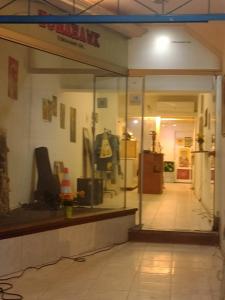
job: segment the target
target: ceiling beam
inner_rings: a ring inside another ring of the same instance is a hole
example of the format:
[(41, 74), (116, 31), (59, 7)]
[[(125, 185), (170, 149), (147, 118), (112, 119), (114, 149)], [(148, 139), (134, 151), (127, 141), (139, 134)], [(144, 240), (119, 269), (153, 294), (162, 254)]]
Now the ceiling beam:
[(0, 23), (3, 24), (40, 24), (44, 23), (51, 24), (51, 23), (58, 24), (69, 24), (73, 23), (80, 24), (78, 23), (89, 24), (116, 24), (121, 23), (125, 24), (136, 23), (201, 23), (213, 21), (225, 21), (225, 13), (218, 14), (196, 14), (174, 15), (65, 15), (54, 15), (40, 16), (34, 15), (30, 16), (24, 15), (0, 15)]
[(128, 72), (128, 76), (135, 77), (143, 76), (147, 76), (151, 75), (154, 76), (161, 75), (186, 75), (205, 76), (211, 76), (220, 75), (222, 74), (222, 70), (218, 69), (129, 69)]

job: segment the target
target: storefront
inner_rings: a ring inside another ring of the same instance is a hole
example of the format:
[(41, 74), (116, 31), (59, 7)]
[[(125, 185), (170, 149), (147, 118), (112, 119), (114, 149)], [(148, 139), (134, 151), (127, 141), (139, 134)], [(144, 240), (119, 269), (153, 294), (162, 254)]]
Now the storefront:
[[(185, 38), (190, 40), (188, 52), (183, 60), (177, 55), (180, 50), (178, 43), (171, 43), (173, 47), (172, 60), (162, 60), (163, 54), (159, 55), (152, 46), (153, 38), (150, 34), (129, 41), (121, 35), (101, 26), (83, 26), (34, 24), (36, 25), (7, 25), (0, 27), (1, 67), (1, 82), (2, 100), (0, 109), (1, 115), (0, 121), (2, 144), (4, 148), (2, 183), (1, 212), (5, 221), (4, 228), (10, 225), (17, 226), (17, 220), (11, 212), (12, 222), (8, 218), (8, 211), (18, 212), (22, 209), (27, 217), (27, 209), (35, 217), (37, 211), (45, 225), (49, 217), (62, 217), (64, 207), (58, 191), (63, 188), (66, 204), (75, 198), (73, 217), (82, 210), (91, 213), (121, 211), (113, 217), (129, 216), (123, 223), (118, 220), (110, 225), (106, 235), (119, 230), (121, 223), (126, 232), (134, 223), (135, 208), (139, 209), (136, 220), (137, 225), (152, 226), (150, 220), (153, 209), (148, 202), (152, 204), (159, 195), (167, 195), (168, 187), (181, 182), (194, 189), (196, 199), (202, 203), (208, 213), (210, 219), (209, 226), (205, 230), (212, 231), (219, 208), (214, 196), (214, 173), (218, 171), (214, 160), (215, 142), (220, 124), (216, 122), (216, 109), (221, 97), (218, 92), (221, 78), (214, 78), (220, 67), (218, 59), (182, 30), (171, 30), (176, 38)], [(45, 161), (44, 166), (51, 170), (51, 184), (43, 175), (48, 171), (42, 169), (43, 159), (48, 153), (49, 161)], [(159, 229), (194, 230), (185, 226), (185, 221), (177, 227), (171, 227), (166, 223)], [(187, 70), (187, 64), (192, 71), (194, 66), (202, 72), (184, 72), (164, 71), (178, 69)], [(194, 52), (198, 52), (201, 59), (196, 67), (197, 60), (193, 62), (191, 56)], [(32, 7), (41, 14), (46, 14), (47, 7)], [(171, 205), (171, 210), (163, 213), (171, 215), (177, 208)], [(61, 184), (63, 180), (69, 180), (69, 193), (66, 185)], [(159, 69), (161, 64), (166, 69), (154, 73), (152, 70)], [(204, 139), (203, 149), (199, 148), (200, 138)], [(146, 48), (146, 41), (150, 41), (150, 49)], [(202, 214), (196, 207), (195, 215)], [(70, 221), (66, 220), (66, 226), (71, 225)], [(94, 227), (87, 229), (94, 233)], [(39, 228), (32, 232), (44, 231)], [(47, 225), (47, 230), (54, 229)], [(30, 226), (28, 218), (25, 223)], [(150, 56), (146, 50), (152, 51)], [(110, 231), (114, 225), (116, 230)], [(11, 236), (19, 236), (18, 232)], [(23, 234), (29, 233), (24, 229)], [(127, 235), (120, 239), (125, 240)]]

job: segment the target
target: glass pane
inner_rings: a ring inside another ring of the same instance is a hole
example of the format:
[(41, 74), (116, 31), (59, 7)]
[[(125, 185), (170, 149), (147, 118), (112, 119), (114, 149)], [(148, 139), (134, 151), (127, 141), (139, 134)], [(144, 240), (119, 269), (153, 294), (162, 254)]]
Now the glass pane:
[(143, 122), (142, 116), (143, 110), (143, 95), (144, 79), (141, 77), (130, 77), (128, 80), (128, 96), (127, 119), (127, 131), (125, 132), (123, 144), (125, 142), (126, 150), (124, 157), (126, 164), (126, 178), (127, 200), (127, 207), (134, 207), (139, 209), (139, 214), (136, 214), (137, 218), (136, 223), (141, 225), (141, 199), (142, 195), (141, 192), (142, 188), (141, 183), (142, 179), (141, 166), (141, 158), (140, 154), (142, 151), (143, 144), (142, 146), (143, 140), (142, 136)]
[[(94, 118), (95, 122), (94, 147), (94, 158), (95, 180), (98, 180), (103, 186), (103, 199), (101, 207), (114, 208), (121, 208), (125, 206), (124, 199), (125, 201), (124, 170), (124, 162), (121, 156), (121, 141), (126, 123), (125, 113), (126, 111), (126, 78), (108, 77), (96, 77), (95, 84), (95, 107)], [(97, 191), (95, 191), (95, 198), (97, 195)]]
[[(0, 87), (0, 146), (1, 150), (0, 165), (0, 227), (5, 228), (14, 224), (21, 224), (61, 217), (64, 218), (66, 206), (73, 206), (74, 213), (91, 209), (91, 189), (89, 184), (93, 175), (93, 141), (92, 137), (93, 123), (93, 109), (94, 73), (100, 70), (83, 64), (0, 39), (1, 58)], [(116, 122), (114, 126), (119, 126), (119, 108)], [(119, 207), (123, 207), (123, 195)], [(118, 194), (122, 193), (118, 184)], [(83, 74), (73, 74), (79, 71)]]

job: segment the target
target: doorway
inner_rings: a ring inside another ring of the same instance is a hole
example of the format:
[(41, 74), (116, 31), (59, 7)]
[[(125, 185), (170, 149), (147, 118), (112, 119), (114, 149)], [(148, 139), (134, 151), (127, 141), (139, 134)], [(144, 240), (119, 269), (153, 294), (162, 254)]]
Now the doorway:
[[(215, 205), (215, 140), (216, 132), (215, 95), (214, 91), (173, 90), (153, 91), (149, 88), (150, 77), (128, 78), (127, 141), (126, 159), (128, 166), (132, 161), (134, 172), (128, 172), (126, 184), (126, 190), (127, 206), (139, 206), (139, 225), (147, 229), (164, 230), (210, 231), (214, 228)], [(135, 146), (137, 153), (134, 158), (132, 151)]]

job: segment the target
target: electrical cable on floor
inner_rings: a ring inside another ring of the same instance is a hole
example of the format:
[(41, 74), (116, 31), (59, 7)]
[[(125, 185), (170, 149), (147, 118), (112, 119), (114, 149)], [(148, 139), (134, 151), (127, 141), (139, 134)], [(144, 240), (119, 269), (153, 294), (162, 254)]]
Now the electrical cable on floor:
[[(7, 292), (13, 288), (13, 284), (4, 282), (4, 281), (8, 281), (14, 279), (18, 279), (22, 277), (26, 271), (31, 270), (39, 270), (43, 268), (55, 265), (61, 261), (64, 260), (71, 260), (74, 262), (86, 262), (86, 258), (94, 255), (100, 253), (108, 251), (117, 246), (119, 246), (127, 243), (127, 241), (125, 242), (119, 243), (115, 243), (107, 247), (95, 250), (95, 251), (84, 253), (84, 255), (80, 256), (63, 256), (56, 260), (56, 261), (38, 266), (33, 267), (35, 266), (28, 267), (24, 269), (17, 275), (16, 275), (9, 277), (0, 277), (0, 299), (5, 300), (20, 300), (24, 299), (22, 295), (15, 293)], [(13, 297), (11, 298), (8, 297)]]

